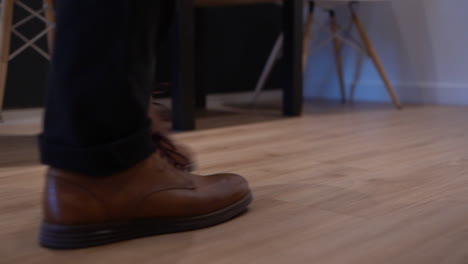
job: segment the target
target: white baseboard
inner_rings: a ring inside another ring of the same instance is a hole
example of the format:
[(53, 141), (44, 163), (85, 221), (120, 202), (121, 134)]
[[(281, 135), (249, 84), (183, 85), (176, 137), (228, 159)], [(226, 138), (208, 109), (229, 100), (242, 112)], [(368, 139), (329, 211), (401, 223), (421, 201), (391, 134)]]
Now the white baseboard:
[[(429, 104), (465, 105), (468, 105), (468, 83), (433, 83), (404, 82), (400, 83), (394, 83), (394, 86), (400, 98), (404, 103)], [(385, 87), (381, 81), (361, 81), (356, 88), (355, 100), (368, 101), (388, 102), (391, 100), (387, 92)], [(310, 88), (306, 89), (305, 93), (307, 97), (320, 97), (336, 99), (339, 98), (339, 87), (334, 87), (337, 85), (334, 85), (328, 89), (327, 93), (317, 94)], [(351, 84), (347, 84), (348, 90)]]

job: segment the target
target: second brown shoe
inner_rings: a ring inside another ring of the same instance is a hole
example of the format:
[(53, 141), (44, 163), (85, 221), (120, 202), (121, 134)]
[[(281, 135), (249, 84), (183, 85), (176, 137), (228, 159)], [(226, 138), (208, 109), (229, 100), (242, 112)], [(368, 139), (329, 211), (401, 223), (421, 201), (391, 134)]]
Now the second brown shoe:
[(129, 170), (107, 177), (98, 178), (51, 168), (46, 175), (47, 181), (44, 199), (44, 219), (40, 232), (40, 244), (48, 248), (67, 249), (88, 247), (146, 236), (191, 230), (211, 226), (227, 221), (244, 212), (252, 200), (251, 192), (245, 179), (235, 174), (220, 174), (208, 176), (199, 176), (177, 169), (158, 153), (156, 153)]

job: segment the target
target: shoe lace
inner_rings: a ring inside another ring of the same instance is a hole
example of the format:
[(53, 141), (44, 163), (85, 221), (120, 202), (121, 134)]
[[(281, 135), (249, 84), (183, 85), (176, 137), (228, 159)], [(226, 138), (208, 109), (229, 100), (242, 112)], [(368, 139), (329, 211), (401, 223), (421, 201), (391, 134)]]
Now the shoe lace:
[(160, 155), (165, 158), (175, 167), (182, 170), (188, 170), (187, 166), (190, 164), (190, 160), (184, 155), (177, 151), (176, 147), (169, 138), (165, 136), (158, 133), (153, 133), (152, 137), (156, 147), (156, 150), (159, 151)]

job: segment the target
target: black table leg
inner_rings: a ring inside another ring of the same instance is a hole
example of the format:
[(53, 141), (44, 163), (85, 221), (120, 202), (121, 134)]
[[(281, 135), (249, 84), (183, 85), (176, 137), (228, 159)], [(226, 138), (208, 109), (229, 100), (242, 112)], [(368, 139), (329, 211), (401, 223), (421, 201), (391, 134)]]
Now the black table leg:
[(173, 78), (174, 84), (172, 92), (173, 129), (177, 130), (191, 130), (195, 129), (195, 105), (194, 67), (195, 63), (194, 58), (194, 49), (195, 45), (194, 36), (194, 5), (193, 0), (173, 0), (176, 2), (175, 21), (175, 34), (173, 34), (173, 58), (174, 74)]
[(205, 84), (204, 79), (205, 77), (204, 72), (206, 69), (206, 67), (203, 67), (204, 63), (204, 58), (200, 58), (200, 55), (204, 53), (200, 52), (197, 48), (196, 62), (197, 62), (196, 66), (195, 77), (195, 106), (197, 110), (205, 110), (207, 107), (207, 97), (205, 89)]
[(205, 87), (204, 84), (203, 79), (202, 81), (203, 76), (202, 74), (198, 74), (198, 70), (195, 79), (197, 80), (195, 81), (196, 85), (195, 94), (195, 106), (197, 110), (205, 110), (207, 107), (207, 99), (206, 92), (204, 88)]
[(195, 13), (195, 22), (196, 26), (195, 33), (195, 81), (195, 106), (197, 110), (202, 110), (206, 109), (207, 103), (205, 88), (205, 73), (207, 68), (206, 61), (209, 55), (206, 50), (204, 40), (207, 36), (203, 10), (197, 9)]
[(283, 93), (283, 114), (287, 116), (298, 116), (302, 114), (303, 96), (303, 72), (302, 68), (303, 34), (303, 0), (285, 0), (283, 8), (283, 21), (284, 43), (284, 60), (285, 74), (284, 79), (285, 81)]

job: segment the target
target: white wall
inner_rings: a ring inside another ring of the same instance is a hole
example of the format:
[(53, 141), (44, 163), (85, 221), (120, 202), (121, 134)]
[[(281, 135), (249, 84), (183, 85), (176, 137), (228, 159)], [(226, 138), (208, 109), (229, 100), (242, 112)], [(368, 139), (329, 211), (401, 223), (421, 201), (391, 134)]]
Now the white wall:
[[(387, 2), (362, 3), (359, 12), (364, 22), (390, 76), (403, 102), (412, 103), (468, 104), (468, 0), (414, 0), (408, 1), (396, 0)], [(339, 98), (339, 89), (331, 43), (310, 57), (309, 66), (306, 72), (305, 93), (306, 97)], [(362, 64), (362, 74), (356, 90), (356, 100), (385, 101), (391, 101), (370, 59), (365, 58)], [(346, 46), (343, 51), (345, 63), (346, 82), (349, 89), (352, 84), (358, 65), (358, 53)], [(338, 8), (338, 13), (341, 23), (349, 23), (349, 15), (346, 8)], [(315, 42), (325, 38), (329, 35), (325, 32), (318, 33), (315, 27)], [(328, 16), (323, 11), (319, 11), (318, 20), (327, 23)], [(351, 35), (357, 37), (356, 31), (352, 30)]]

